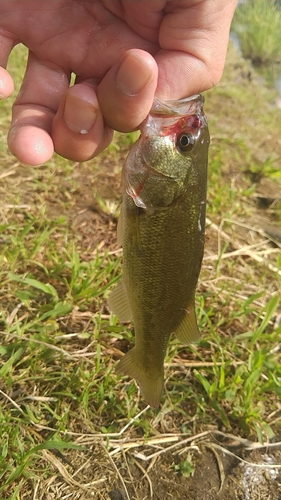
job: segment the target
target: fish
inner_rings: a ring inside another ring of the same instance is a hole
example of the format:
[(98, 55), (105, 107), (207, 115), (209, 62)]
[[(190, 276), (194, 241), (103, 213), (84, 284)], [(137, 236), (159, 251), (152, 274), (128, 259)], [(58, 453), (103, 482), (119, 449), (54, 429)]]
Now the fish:
[(122, 171), (122, 204), (117, 230), (117, 238), (123, 248), (123, 275), (108, 299), (108, 306), (121, 322), (133, 321), (135, 336), (135, 345), (120, 361), (116, 369), (117, 374), (128, 375), (138, 382), (142, 396), (151, 407), (159, 407), (164, 383), (164, 360), (170, 336), (173, 332), (182, 343), (187, 344), (200, 338), (195, 311), (195, 292), (201, 267), (204, 249), (205, 222), (209, 134), (207, 120), (203, 110), (204, 97), (198, 94), (181, 100), (163, 102), (155, 98), (151, 111), (140, 127), (140, 136), (129, 152)]

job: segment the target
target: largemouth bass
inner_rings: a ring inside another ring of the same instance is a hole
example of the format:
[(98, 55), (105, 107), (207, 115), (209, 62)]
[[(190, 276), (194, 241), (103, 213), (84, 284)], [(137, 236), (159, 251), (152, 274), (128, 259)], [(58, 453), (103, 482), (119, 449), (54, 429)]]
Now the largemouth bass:
[(117, 373), (129, 375), (138, 381), (143, 396), (148, 404), (155, 407), (159, 406), (164, 380), (164, 359), (170, 334), (174, 331), (181, 342), (188, 343), (200, 338), (195, 313), (195, 291), (203, 257), (206, 201), (207, 167), (209, 136), (206, 117), (203, 112), (203, 96), (197, 95), (180, 101), (162, 102), (156, 99), (149, 115), (142, 125), (140, 137), (129, 153), (122, 172), (123, 194), (122, 207), (117, 230), (119, 240), (123, 246), (123, 277), (109, 298), (109, 307), (122, 322), (133, 320), (135, 332), (135, 346), (126, 354), (117, 367)]

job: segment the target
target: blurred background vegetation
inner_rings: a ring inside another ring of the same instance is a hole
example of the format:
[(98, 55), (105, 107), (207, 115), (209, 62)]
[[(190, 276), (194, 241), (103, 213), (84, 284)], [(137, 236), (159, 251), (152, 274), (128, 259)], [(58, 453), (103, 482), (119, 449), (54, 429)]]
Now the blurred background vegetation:
[(241, 50), (244, 57), (250, 59), (256, 65), (277, 63), (281, 63), (281, 0), (249, 0), (238, 5), (234, 17), (232, 25), (232, 30), (237, 34)]

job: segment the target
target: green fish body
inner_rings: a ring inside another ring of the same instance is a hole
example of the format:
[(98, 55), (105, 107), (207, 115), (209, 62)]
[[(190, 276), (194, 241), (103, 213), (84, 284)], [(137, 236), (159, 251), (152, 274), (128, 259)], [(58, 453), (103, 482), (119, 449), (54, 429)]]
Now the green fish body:
[(170, 335), (174, 331), (181, 342), (186, 343), (199, 339), (199, 335), (194, 308), (195, 292), (203, 256), (209, 135), (206, 118), (203, 112), (203, 97), (199, 95), (186, 99), (164, 103), (156, 99), (148, 117), (142, 126), (140, 137), (129, 153), (123, 169), (123, 199), (117, 234), (123, 246), (123, 278), (109, 297), (109, 307), (124, 322), (133, 319), (135, 332), (135, 346), (126, 354), (117, 367), (117, 372), (131, 376), (139, 382), (141, 392), (148, 404), (155, 407), (159, 406), (164, 379), (164, 359)]

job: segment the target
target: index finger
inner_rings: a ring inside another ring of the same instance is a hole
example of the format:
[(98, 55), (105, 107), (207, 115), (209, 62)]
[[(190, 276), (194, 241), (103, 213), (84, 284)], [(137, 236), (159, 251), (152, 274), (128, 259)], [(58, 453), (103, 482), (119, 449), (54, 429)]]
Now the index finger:
[(14, 90), (14, 86), (12, 78), (10, 74), (6, 70), (7, 62), (12, 49), (16, 42), (10, 37), (4, 35), (0, 33), (0, 90), (0, 99), (4, 99), (8, 97), (12, 94)]
[(231, 22), (237, 2), (236, 0), (196, 0), (189, 2), (182, 2), (180, 9), (177, 2), (170, 2), (169, 11), (163, 18), (159, 34), (159, 44), (161, 49), (155, 57), (159, 68), (159, 79), (156, 94), (160, 99), (176, 99), (191, 95), (208, 89), (217, 84), (222, 75), (228, 43)]

